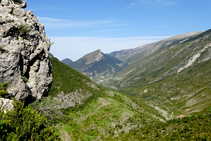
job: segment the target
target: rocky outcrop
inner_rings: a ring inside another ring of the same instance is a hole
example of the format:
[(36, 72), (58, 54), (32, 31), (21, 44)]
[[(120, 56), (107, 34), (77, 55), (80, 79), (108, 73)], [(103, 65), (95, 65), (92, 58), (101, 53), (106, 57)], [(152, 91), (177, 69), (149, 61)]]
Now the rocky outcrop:
[(9, 83), (7, 90), (10, 95), (19, 99), (25, 99), (31, 97), (35, 99), (39, 99), (49, 91), (50, 86), (52, 82), (51, 70), (51, 66), (49, 58), (50, 40), (45, 34), (44, 25), (39, 23), (36, 17), (31, 10), (26, 12), (23, 8), (26, 8), (26, 1), (18, 4), (10, 0), (1, 0), (0, 5), (0, 83)]
[(0, 98), (0, 111), (2, 111), (3, 110), (5, 114), (7, 111), (11, 111), (13, 108), (13, 103), (12, 105), (13, 101), (13, 100), (6, 99), (2, 98)]
[(92, 94), (88, 92), (83, 92), (81, 88), (80, 90), (75, 90), (77, 91), (68, 94), (64, 94), (63, 90), (59, 95), (56, 95), (58, 96), (53, 98), (60, 103), (61, 103), (61, 105), (56, 107), (58, 109), (60, 109), (65, 108), (63, 109), (70, 107), (75, 107), (77, 105), (81, 105), (85, 103), (83, 102), (92, 96)]

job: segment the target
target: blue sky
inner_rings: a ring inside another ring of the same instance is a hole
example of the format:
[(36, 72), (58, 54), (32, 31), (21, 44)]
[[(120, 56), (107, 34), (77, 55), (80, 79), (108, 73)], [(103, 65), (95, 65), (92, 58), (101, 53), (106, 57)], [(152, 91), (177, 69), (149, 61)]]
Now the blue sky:
[(59, 59), (69, 58), (74, 61), (86, 54), (96, 50), (101, 49), (105, 53), (123, 49), (134, 48), (147, 43), (153, 42), (172, 36), (188, 32), (203, 31), (210, 29), (211, 17), (210, 19), (211, 9), (211, 0), (65, 0), (61, 1), (55, 0), (27, 0), (27, 6), (26, 11), (31, 10), (37, 17), (40, 23), (44, 23), (45, 27), (46, 33), (54, 44), (51, 48), (50, 52)]

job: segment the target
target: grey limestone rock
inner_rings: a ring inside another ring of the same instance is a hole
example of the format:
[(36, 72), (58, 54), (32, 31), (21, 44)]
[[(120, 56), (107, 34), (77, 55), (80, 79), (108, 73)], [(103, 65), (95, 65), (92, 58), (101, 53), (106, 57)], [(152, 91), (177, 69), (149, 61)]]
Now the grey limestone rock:
[(7, 90), (10, 95), (19, 99), (26, 99), (27, 97), (31, 97), (35, 99), (39, 99), (49, 91), (52, 81), (51, 68), (51, 64), (49, 59), (50, 39), (46, 36), (43, 24), (38, 23), (38, 21), (36, 17), (31, 10), (26, 12), (23, 8), (26, 8), (26, 3), (25, 1), (20, 4), (15, 4), (10, 0), (2, 0), (0, 3), (0, 83), (8, 83), (9, 85)]
[(0, 98), (0, 111), (2, 111), (3, 110), (5, 114), (7, 111), (11, 111), (13, 108), (13, 103), (12, 105), (13, 100), (6, 99), (2, 98)]

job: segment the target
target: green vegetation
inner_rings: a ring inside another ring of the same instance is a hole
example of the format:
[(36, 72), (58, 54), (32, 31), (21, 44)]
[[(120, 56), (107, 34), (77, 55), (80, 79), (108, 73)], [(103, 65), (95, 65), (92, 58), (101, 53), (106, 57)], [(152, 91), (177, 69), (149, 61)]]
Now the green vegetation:
[(48, 46), (51, 47), (54, 43), (55, 42), (50, 42), (45, 44)]
[(22, 76), (22, 80), (23, 79), (25, 83), (27, 83), (29, 79), (25, 76)]
[[(137, 129), (141, 127), (151, 125), (155, 123), (160, 122), (157, 118), (164, 120), (163, 119), (156, 110), (144, 104), (138, 104), (134, 102), (127, 96), (123, 94), (115, 92), (108, 91), (108, 92), (102, 95), (101, 94), (92, 97), (87, 100), (81, 105), (64, 109), (59, 109), (53, 108), (62, 104), (49, 97), (43, 98), (40, 102), (36, 101), (37, 102), (31, 104), (32, 107), (48, 117), (48, 125), (54, 125), (60, 130), (66, 130), (69, 134), (72, 140), (91, 140), (99, 138), (104, 139), (108, 137), (112, 137), (117, 136), (123, 132), (128, 133), (132, 130)], [(158, 116), (156, 118), (153, 116)]]
[[(151, 105), (156, 106), (168, 112), (169, 118), (174, 117), (183, 114), (183, 115), (202, 114), (205, 110), (207, 108), (211, 106), (210, 96), (211, 90), (211, 81), (210, 77), (211, 67), (210, 59), (211, 47), (209, 47), (210, 43), (211, 33), (211, 29), (190, 39), (183, 42), (178, 41), (177, 43), (173, 42), (173, 45), (170, 46), (168, 45), (157, 50), (150, 55), (143, 57), (146, 52), (142, 52), (136, 56), (132, 59), (134, 62), (121, 72), (115, 76), (116, 79), (111, 80), (109, 85), (114, 87), (119, 88), (118, 91), (134, 96), (133, 98), (138, 100), (140, 102), (146, 102)], [(189, 60), (191, 65), (179, 71), (180, 68), (182, 68), (189, 63)], [(193, 61), (193, 59), (197, 54), (201, 54), (197, 59)]]
[(5, 97), (9, 95), (7, 91), (8, 85), (8, 83), (2, 83), (0, 89), (0, 98)]
[(2, 45), (1, 47), (0, 45), (0, 50), (1, 54), (6, 53), (8, 53), (8, 51), (4, 49), (4, 45)]
[(30, 106), (34, 108), (32, 109), (43, 115), (46, 115), (44, 116), (48, 119), (45, 121), (45, 125), (48, 126), (52, 126), (60, 122), (66, 118), (60, 111), (56, 109), (56, 107), (61, 105), (61, 103), (55, 100), (51, 97), (44, 97), (40, 100), (42, 101), (37, 101), (33, 102)]
[[(165, 123), (157, 123), (153, 125), (147, 127), (141, 128), (137, 130), (133, 130), (130, 134), (123, 134), (112, 140), (125, 140), (123, 139), (132, 140), (140, 140), (157, 141), (161, 141), (176, 140), (174, 141), (182, 140), (205, 141), (211, 140), (211, 134), (210, 130), (211, 122), (211, 113), (207, 115), (197, 116), (187, 117), (180, 119), (175, 119), (168, 121)], [(111, 139), (113, 138), (109, 138), (107, 140)]]
[[(138, 128), (141, 126), (144, 126), (152, 124), (159, 121), (151, 116), (152, 116), (148, 111), (144, 111), (140, 105), (135, 105), (138, 107), (133, 107), (132, 104), (136, 104), (128, 98), (122, 94), (115, 92), (113, 96), (106, 96), (96, 97), (89, 101), (81, 108), (77, 110), (63, 109), (62, 111), (66, 116), (69, 120), (62, 124), (61, 128), (62, 128), (69, 132), (73, 140), (77, 140), (79, 139), (86, 140), (90, 140), (98, 138), (103, 139), (110, 137), (118, 136), (122, 132), (130, 132), (130, 130)], [(152, 112), (156, 112), (153, 109)]]
[(22, 0), (12, 0), (15, 4), (19, 4), (22, 3)]
[(2, 25), (6, 23), (5, 21), (0, 21), (0, 25)]
[(28, 34), (31, 30), (28, 25), (29, 24), (20, 24), (18, 27), (20, 35), (21, 34)]
[(29, 77), (28, 79), (25, 75), (25, 72), (23, 70), (21, 73), (22, 78), (24, 82), (24, 83), (28, 83)]
[(25, 39), (27, 38), (27, 36), (31, 30), (28, 24), (20, 24), (18, 27), (18, 32), (21, 37)]
[[(106, 90), (102, 86), (98, 85), (93, 82), (86, 76), (71, 68), (67, 65), (62, 63), (57, 59), (55, 58), (51, 58), (51, 60), (53, 72), (52, 71), (53, 81), (52, 86), (49, 93), (50, 96), (56, 96), (62, 92), (63, 92), (66, 94), (73, 92), (74, 92), (77, 90), (88, 91), (93, 94), (96, 95), (98, 95), (102, 90)], [(94, 87), (91, 87), (88, 85), (89, 83), (94, 85)]]
[(8, 23), (14, 23), (14, 20), (4, 21), (1, 19), (0, 20), (0, 25), (2, 25)]
[[(114, 82), (110, 84), (118, 86), (120, 83), (122, 87), (118, 92), (107, 89), (91, 81), (89, 78), (59, 61), (59, 60), (51, 56), (53, 82), (47, 97), (43, 97), (40, 101), (36, 101), (25, 108), (22, 102), (14, 101), (14, 110), (5, 114), (1, 111), (0, 116), (3, 120), (0, 121), (0, 131), (3, 135), (0, 140), (60, 140), (59, 136), (52, 127), (55, 127), (57, 132), (67, 131), (72, 140), (144, 140), (211, 140), (210, 128), (211, 118), (211, 101), (210, 103), (211, 83), (210, 79), (211, 73), (211, 64), (210, 60), (205, 60), (211, 51), (210, 47), (202, 52), (200, 57), (195, 61), (193, 65), (177, 73), (178, 68), (185, 65), (178, 66), (178, 64), (184, 63), (184, 59), (188, 60), (187, 56), (191, 57), (188, 51), (192, 51), (194, 47), (198, 47), (193, 51), (197, 52), (210, 42), (208, 34), (207, 37), (201, 36), (196, 37), (177, 46), (176, 48), (169, 45), (164, 46), (154, 53), (129, 66), (126, 76), (125, 80), (121, 80), (117, 83)], [(153, 106), (166, 111), (168, 117), (174, 120), (167, 121), (161, 115)], [(3, 83), (0, 88), (0, 92), (5, 92), (9, 84)], [(21, 34), (29, 34), (23, 25)], [(173, 119), (183, 113), (186, 117), (179, 119)], [(178, 53), (179, 56), (173, 57), (179, 50), (187, 50), (183, 53)], [(132, 70), (134, 66), (138, 66), (142, 66), (130, 73), (128, 70)], [(27, 83), (27, 79), (22, 71), (22, 79)], [(177, 42), (172, 42), (172, 45), (177, 45)], [(131, 95), (126, 95), (120, 92), (125, 92)], [(197, 114), (201, 116), (191, 116)], [(170, 68), (176, 68), (174, 71)], [(50, 43), (45, 45), (51, 45)]]
[(10, 23), (14, 23), (14, 20), (9, 20)]
[[(53, 82), (48, 97), (41, 98), (41, 101), (37, 101), (31, 104), (31, 107), (47, 117), (48, 121), (44, 123), (47, 125), (55, 125), (60, 131), (64, 130), (68, 132), (72, 140), (82, 140), (105, 139), (108, 137), (112, 137), (117, 136), (123, 132), (128, 133), (132, 130), (158, 122), (165, 121), (163, 117), (158, 113), (158, 111), (144, 103), (138, 103), (131, 100), (131, 97), (124, 94), (112, 91), (109, 90), (92, 82), (89, 78), (59, 61), (58, 59), (52, 57), (51, 60), (53, 71), (52, 75), (53, 77)], [(56, 100), (62, 92), (64, 96), (71, 93), (74, 94), (68, 97), (77, 96), (72, 100), (67, 103), (74, 103), (73, 106), (66, 108), (59, 108), (64, 101), (60, 101)], [(82, 98), (87, 96), (87, 94), (92, 94), (84, 99)], [(75, 102), (77, 100), (80, 102)]]
[(5, 115), (3, 111), (0, 111), (0, 118), (1, 116), (0, 125), (0, 134), (1, 132), (0, 140), (5, 141), (5, 140), (10, 141), (10, 140), (21, 141), (28, 140), (26, 141), (43, 140), (50, 141), (57, 140), (61, 140), (58, 133), (55, 133), (54, 129), (51, 127), (47, 127), (43, 124), (46, 120), (46, 118), (35, 111), (31, 110), (31, 108), (29, 107), (24, 107), (24, 105), (22, 102), (14, 100), (14, 109), (10, 112), (8, 111)]

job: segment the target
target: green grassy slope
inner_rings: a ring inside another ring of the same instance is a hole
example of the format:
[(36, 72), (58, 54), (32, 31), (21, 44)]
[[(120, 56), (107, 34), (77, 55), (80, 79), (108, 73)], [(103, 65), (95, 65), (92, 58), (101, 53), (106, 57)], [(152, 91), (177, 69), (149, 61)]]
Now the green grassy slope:
[(158, 82), (148, 85), (140, 87), (134, 88), (124, 88), (119, 90), (131, 94), (139, 93), (133, 98), (139, 98), (141, 102), (143, 100), (149, 104), (154, 105), (160, 107), (168, 112), (171, 117), (177, 116), (181, 114), (189, 115), (190, 114), (199, 114), (204, 112), (207, 108), (211, 107), (211, 72), (210, 68), (211, 64), (210, 60), (194, 67), (191, 67), (178, 74), (176, 74), (168, 78)]
[(209, 113), (208, 115), (198, 116), (186, 117), (182, 119), (177, 119), (171, 120), (165, 123), (160, 123), (147, 127), (136, 130), (133, 131), (128, 134), (124, 134), (117, 138), (108, 138), (108, 140), (119, 140), (123, 141), (130, 140), (135, 140), (156, 141), (170, 141), (168, 140), (181, 141), (206, 141), (211, 140), (210, 125), (211, 127), (211, 116)]
[[(132, 130), (154, 123), (164, 121), (164, 118), (159, 114), (157, 110), (143, 103), (138, 103), (134, 101), (128, 96), (124, 94), (112, 91), (98, 85), (82, 74), (62, 63), (56, 58), (51, 58), (51, 61), (53, 69), (53, 81), (49, 96), (44, 98), (39, 102), (31, 103), (32, 107), (48, 117), (48, 122), (45, 124), (55, 125), (58, 129), (62, 130), (66, 130), (69, 134), (72, 140), (95, 140), (105, 139), (109, 137), (116, 137), (123, 133), (128, 133)], [(65, 105), (61, 106), (63, 103), (67, 103)], [(70, 104), (69, 106), (66, 105)]]
[[(51, 61), (53, 70), (52, 74), (53, 78), (53, 81), (52, 86), (49, 93), (50, 96), (57, 96), (59, 93), (64, 92), (65, 94), (73, 92), (77, 90), (81, 89), (84, 91), (88, 91), (94, 94), (100, 93), (104, 89), (102, 86), (98, 85), (93, 82), (86, 76), (71, 68), (67, 65), (62, 63), (57, 59), (53, 57), (52, 56)], [(88, 86), (90, 85), (93, 85), (93, 87)]]

